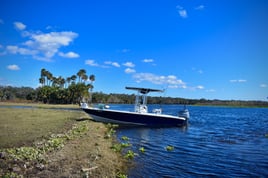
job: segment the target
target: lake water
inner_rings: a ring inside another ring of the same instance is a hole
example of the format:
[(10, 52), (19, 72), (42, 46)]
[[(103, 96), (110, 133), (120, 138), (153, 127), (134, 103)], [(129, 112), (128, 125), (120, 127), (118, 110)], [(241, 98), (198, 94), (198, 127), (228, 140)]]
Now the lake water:
[[(127, 142), (120, 139), (123, 136), (127, 136), (131, 145), (130, 149), (138, 154), (134, 159), (135, 166), (128, 172), (128, 177), (206, 177), (210, 176), (217, 177), (268, 177), (268, 109), (260, 108), (242, 108), (220, 107), (198, 107), (188, 106), (191, 116), (188, 127), (184, 128), (126, 128), (117, 130), (117, 137), (120, 142)], [(164, 113), (175, 115), (182, 106), (176, 105), (162, 105)], [(111, 105), (111, 109), (133, 110), (133, 105)], [(173, 146), (175, 150), (169, 151), (165, 150), (168, 145)], [(139, 151), (142, 146), (146, 151), (143, 153)], [(153, 107), (149, 105), (149, 110)]]

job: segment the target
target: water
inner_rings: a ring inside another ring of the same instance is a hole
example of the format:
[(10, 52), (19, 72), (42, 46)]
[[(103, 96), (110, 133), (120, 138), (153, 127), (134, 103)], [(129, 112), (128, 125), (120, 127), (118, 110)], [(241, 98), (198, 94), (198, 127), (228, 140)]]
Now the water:
[[(189, 107), (191, 116), (188, 128), (126, 128), (117, 130), (117, 137), (119, 141), (124, 142), (120, 139), (123, 135), (129, 137), (129, 142), (133, 145), (129, 148), (138, 154), (134, 159), (135, 166), (128, 172), (128, 177), (206, 177), (210, 176), (217, 177), (268, 177), (268, 139), (266, 134), (268, 134), (268, 109), (258, 108), (241, 108), (219, 107)], [(162, 105), (164, 113), (176, 115), (177, 111), (183, 107), (176, 105)], [(111, 108), (116, 109), (133, 110), (133, 105), (112, 105)], [(174, 146), (174, 151), (167, 151), (165, 147), (169, 145)], [(139, 151), (142, 146), (146, 151), (143, 153)], [(149, 109), (153, 106), (149, 106)]]

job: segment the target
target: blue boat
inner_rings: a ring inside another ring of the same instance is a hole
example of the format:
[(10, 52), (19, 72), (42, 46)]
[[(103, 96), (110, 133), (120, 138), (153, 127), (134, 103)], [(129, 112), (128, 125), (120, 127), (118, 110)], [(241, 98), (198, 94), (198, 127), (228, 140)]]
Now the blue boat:
[(105, 105), (99, 105), (99, 107), (89, 107), (86, 103), (82, 103), (81, 108), (88, 114), (96, 121), (121, 125), (132, 126), (145, 126), (154, 127), (175, 126), (184, 126), (188, 124), (189, 116), (190, 118), (188, 109), (184, 105), (184, 108), (178, 112), (178, 116), (169, 115), (165, 114), (162, 114), (162, 109), (155, 109), (154, 108), (152, 112), (148, 112), (147, 101), (147, 94), (150, 92), (163, 92), (163, 90), (153, 89), (148, 88), (126, 87), (126, 89), (133, 90), (137, 91), (135, 102), (134, 111), (132, 112), (128, 111), (116, 110), (109, 109), (109, 106)]

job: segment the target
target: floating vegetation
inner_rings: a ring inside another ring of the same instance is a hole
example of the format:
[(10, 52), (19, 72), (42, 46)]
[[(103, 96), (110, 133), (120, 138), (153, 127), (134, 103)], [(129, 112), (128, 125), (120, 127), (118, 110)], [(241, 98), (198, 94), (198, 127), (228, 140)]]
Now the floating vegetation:
[(174, 150), (174, 146), (172, 146), (168, 145), (167, 147), (166, 145), (166, 150), (169, 151), (173, 151)]
[(132, 151), (133, 150), (128, 150), (124, 157), (128, 159), (133, 159), (137, 154)]
[(127, 178), (128, 176), (119, 172), (120, 173), (117, 173), (116, 177), (119, 178)]
[(124, 141), (129, 141), (129, 138), (127, 136), (123, 136), (120, 138)]
[(122, 144), (113, 144), (111, 147), (112, 150), (116, 152), (121, 152), (123, 148), (121, 145)]
[(266, 132), (265, 137), (268, 138), (268, 133), (267, 134)]
[(121, 146), (124, 148), (130, 147), (132, 145), (129, 143), (121, 143)]
[(140, 147), (139, 150), (140, 152), (144, 153), (145, 151), (144, 147)]
[(132, 145), (129, 143), (115, 143), (117, 144), (113, 144), (111, 148), (112, 150), (116, 152), (120, 152), (125, 148), (129, 147)]
[(115, 124), (111, 124), (109, 123), (107, 124), (106, 125), (107, 130), (104, 137), (106, 139), (112, 138), (111, 137), (116, 133), (115, 128), (116, 128), (119, 126)]

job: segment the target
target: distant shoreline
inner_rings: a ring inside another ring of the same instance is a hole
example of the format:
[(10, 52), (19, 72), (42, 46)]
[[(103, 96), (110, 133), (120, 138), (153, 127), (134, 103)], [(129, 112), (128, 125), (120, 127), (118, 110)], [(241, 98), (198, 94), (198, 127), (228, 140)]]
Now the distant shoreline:
[[(246, 101), (226, 100), (206, 100), (206, 102), (202, 101), (203, 102), (182, 102), (184, 103), (178, 102), (173, 102), (175, 103), (169, 102), (166, 103), (162, 102), (148, 102), (148, 104), (165, 104), (169, 105), (170, 104), (174, 104), (198, 106), (202, 106), (221, 107), (228, 107), (247, 108), (268, 108), (268, 102), (262, 101)], [(22, 100), (24, 101), (0, 101), (0, 105), (12, 106), (16, 105), (17, 106), (32, 106), (38, 108), (65, 108), (78, 109), (81, 107), (77, 104), (46, 104), (35, 102), (29, 102)], [(134, 104), (132, 103), (112, 102), (111, 102), (105, 102), (105, 104)], [(102, 102), (97, 102), (100, 103)]]

